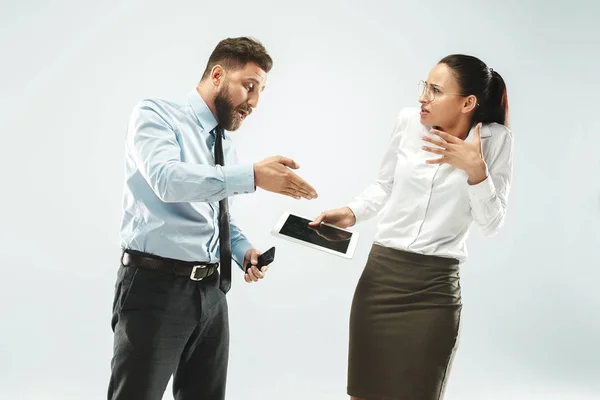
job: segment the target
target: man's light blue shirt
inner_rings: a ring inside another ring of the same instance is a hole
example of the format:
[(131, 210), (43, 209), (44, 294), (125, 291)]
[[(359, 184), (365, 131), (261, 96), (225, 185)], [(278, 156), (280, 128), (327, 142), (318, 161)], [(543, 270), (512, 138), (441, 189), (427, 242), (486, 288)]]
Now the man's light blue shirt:
[[(225, 166), (215, 166), (214, 153), (215, 136), (212, 132), (218, 121), (195, 89), (190, 93), (186, 102), (181, 104), (157, 99), (145, 99), (134, 108), (128, 128), (126, 143), (124, 199), (123, 205), (124, 211), (121, 227), (121, 247), (185, 261), (219, 262), (219, 200), (236, 195), (255, 192), (253, 165), (238, 165), (235, 150), (231, 139), (226, 132), (223, 142)], [(242, 267), (245, 254), (252, 246), (235, 222), (231, 220), (231, 237), (233, 260)]]

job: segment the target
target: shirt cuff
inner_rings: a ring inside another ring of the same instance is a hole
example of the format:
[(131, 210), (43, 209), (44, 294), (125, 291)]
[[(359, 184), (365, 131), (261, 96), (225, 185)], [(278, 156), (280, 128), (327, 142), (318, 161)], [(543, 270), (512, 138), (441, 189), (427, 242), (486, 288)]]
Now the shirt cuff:
[(355, 223), (357, 224), (363, 220), (365, 216), (366, 213), (363, 207), (362, 208), (362, 203), (357, 201), (355, 201), (346, 205), (354, 214), (356, 221)]
[(468, 190), (469, 196), (471, 200), (479, 201), (488, 199), (492, 197), (496, 194), (495, 186), (489, 174), (488, 174), (487, 178), (481, 182), (475, 185), (468, 185)]
[(254, 193), (256, 189), (254, 182), (254, 169), (252, 164), (246, 165), (231, 165), (222, 167), (225, 177), (225, 188), (227, 197), (240, 194)]
[(232, 245), (232, 258), (238, 265), (243, 272), (244, 266), (243, 264), (245, 256), (248, 251), (253, 248), (252, 244), (246, 239), (240, 239)]

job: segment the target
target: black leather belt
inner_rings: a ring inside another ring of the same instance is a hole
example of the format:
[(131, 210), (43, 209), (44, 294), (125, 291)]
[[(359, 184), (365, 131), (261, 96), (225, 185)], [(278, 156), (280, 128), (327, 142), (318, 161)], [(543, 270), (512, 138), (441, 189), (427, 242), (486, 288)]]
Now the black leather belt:
[(161, 257), (149, 254), (131, 250), (124, 250), (122, 257), (122, 265), (126, 267), (136, 267), (174, 274), (178, 276), (185, 276), (194, 281), (199, 281), (207, 278), (213, 275), (217, 270), (219, 263), (203, 263), (189, 262)]

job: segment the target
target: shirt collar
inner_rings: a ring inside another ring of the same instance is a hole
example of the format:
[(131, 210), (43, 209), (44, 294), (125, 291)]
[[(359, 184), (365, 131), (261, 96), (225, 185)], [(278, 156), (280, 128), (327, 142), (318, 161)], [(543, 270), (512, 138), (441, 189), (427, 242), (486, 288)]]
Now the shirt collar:
[[(197, 118), (200, 125), (205, 131), (210, 133), (215, 129), (218, 124), (217, 120), (208, 106), (195, 88), (189, 93), (188, 98), (189, 103)], [(224, 132), (223, 138), (227, 139), (228, 135)]]
[[(482, 138), (486, 138), (492, 136), (491, 129), (489, 125), (490, 124), (483, 124), (480, 130), (480, 137)], [(475, 126), (471, 128), (466, 139), (465, 138), (465, 142), (471, 142), (473, 137), (476, 125)]]
[[(487, 138), (493, 135), (490, 127), (490, 124), (483, 124), (480, 131), (480, 137), (483, 138)], [(466, 138), (465, 137), (465, 142), (470, 142), (472, 139), (476, 125), (470, 129)], [(427, 124), (426, 129), (429, 133), (429, 130), (434, 127)]]

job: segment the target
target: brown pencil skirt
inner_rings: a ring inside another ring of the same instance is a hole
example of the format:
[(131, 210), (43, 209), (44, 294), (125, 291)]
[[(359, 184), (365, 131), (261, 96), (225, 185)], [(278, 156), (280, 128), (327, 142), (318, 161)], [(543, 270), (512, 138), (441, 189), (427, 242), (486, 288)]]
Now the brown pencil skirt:
[(373, 244), (367, 263), (356, 288), (352, 304), (350, 322), (348, 383), (347, 391), (350, 396), (371, 400), (441, 400), (458, 341), (460, 316), (462, 308), (458, 260), (412, 253)]

